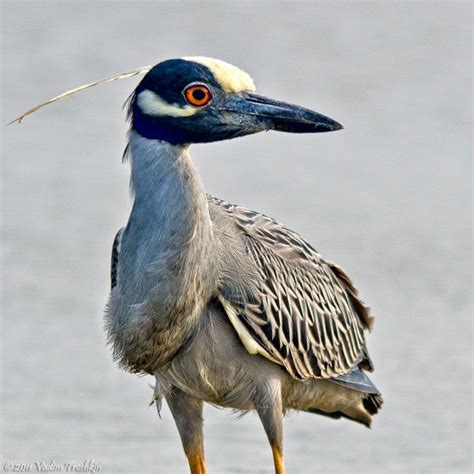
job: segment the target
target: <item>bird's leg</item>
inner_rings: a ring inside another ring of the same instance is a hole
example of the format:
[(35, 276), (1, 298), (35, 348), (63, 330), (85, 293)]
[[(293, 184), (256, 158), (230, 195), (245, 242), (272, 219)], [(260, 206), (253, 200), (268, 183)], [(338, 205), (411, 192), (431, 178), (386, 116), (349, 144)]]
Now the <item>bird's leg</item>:
[(281, 390), (280, 381), (270, 381), (263, 389), (258, 391), (256, 400), (254, 401), (255, 407), (267, 435), (272, 451), (275, 469), (275, 474), (285, 474), (285, 468), (283, 454), (283, 416)]
[(186, 394), (174, 386), (166, 396), (166, 399), (178, 429), (184, 450), (188, 460), (191, 474), (206, 474), (206, 469), (204, 453), (203, 434), (203, 420), (202, 416), (203, 402), (200, 400)]

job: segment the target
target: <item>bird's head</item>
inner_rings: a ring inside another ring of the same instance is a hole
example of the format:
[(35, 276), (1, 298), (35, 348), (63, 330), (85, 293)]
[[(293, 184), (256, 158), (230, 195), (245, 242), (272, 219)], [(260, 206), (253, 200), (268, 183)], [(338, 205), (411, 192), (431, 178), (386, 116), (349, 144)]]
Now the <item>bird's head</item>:
[(175, 144), (199, 143), (223, 140), (267, 130), (275, 130), (296, 133), (314, 133), (338, 130), (342, 128), (340, 124), (325, 116), (305, 108), (267, 98), (256, 94), (253, 80), (247, 73), (236, 67), (220, 60), (202, 57), (189, 57), (180, 59), (171, 59), (160, 63), (150, 69), (131, 96), (129, 106), (129, 117), (131, 121), (131, 128), (146, 138), (162, 140)]

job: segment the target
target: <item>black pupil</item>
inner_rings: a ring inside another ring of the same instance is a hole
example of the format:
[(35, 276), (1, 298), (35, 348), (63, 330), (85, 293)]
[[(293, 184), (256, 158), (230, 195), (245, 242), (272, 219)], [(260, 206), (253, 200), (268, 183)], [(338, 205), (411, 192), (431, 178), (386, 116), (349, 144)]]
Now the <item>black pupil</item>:
[(201, 89), (197, 89), (192, 92), (192, 94), (193, 98), (198, 101), (200, 101), (204, 100), (206, 96), (205, 92)]

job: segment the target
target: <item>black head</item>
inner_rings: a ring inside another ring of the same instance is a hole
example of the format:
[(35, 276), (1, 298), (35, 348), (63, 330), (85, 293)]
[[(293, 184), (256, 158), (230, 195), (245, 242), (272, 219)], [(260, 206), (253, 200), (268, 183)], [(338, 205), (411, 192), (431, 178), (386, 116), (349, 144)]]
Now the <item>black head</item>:
[(255, 87), (252, 79), (248, 74), (236, 67), (219, 60), (201, 57), (166, 60), (158, 64), (151, 69), (136, 88), (130, 99), (129, 112), (131, 128), (146, 138), (164, 140), (174, 144), (196, 143), (217, 141), (259, 132), (265, 130), (277, 130), (298, 133), (324, 132), (340, 129), (341, 125), (325, 116), (301, 107), (272, 100), (255, 94)]

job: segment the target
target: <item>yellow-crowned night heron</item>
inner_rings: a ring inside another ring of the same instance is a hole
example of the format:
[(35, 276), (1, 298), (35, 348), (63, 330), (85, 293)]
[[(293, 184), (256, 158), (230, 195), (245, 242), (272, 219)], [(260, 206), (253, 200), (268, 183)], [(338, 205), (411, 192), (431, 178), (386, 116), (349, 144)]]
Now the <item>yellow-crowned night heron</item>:
[(365, 344), (364, 329), (371, 329), (373, 319), (350, 279), (341, 268), (322, 258), (316, 250), (299, 235), (266, 215), (208, 196), (189, 156), (189, 144), (229, 139), (266, 130), (300, 133), (314, 133), (338, 130), (343, 127), (333, 120), (310, 110), (257, 95), (251, 77), (238, 68), (218, 60), (201, 57), (166, 60), (151, 68), (130, 97), (129, 107), (130, 131), (125, 156), (130, 160), (133, 206), (128, 223), (116, 235), (112, 255), (112, 288), (105, 318), (107, 331), (116, 361), (131, 372), (152, 374), (156, 379), (155, 398), (159, 410), (162, 397), (166, 399), (176, 422), (192, 474), (205, 474), (202, 425), (203, 402), (244, 411), (257, 410), (272, 448), (276, 474), (284, 474), (282, 427), (283, 414), (289, 409), (302, 410), (336, 418), (345, 417), (368, 426), (382, 404), (380, 393), (364, 372), (373, 369)]

